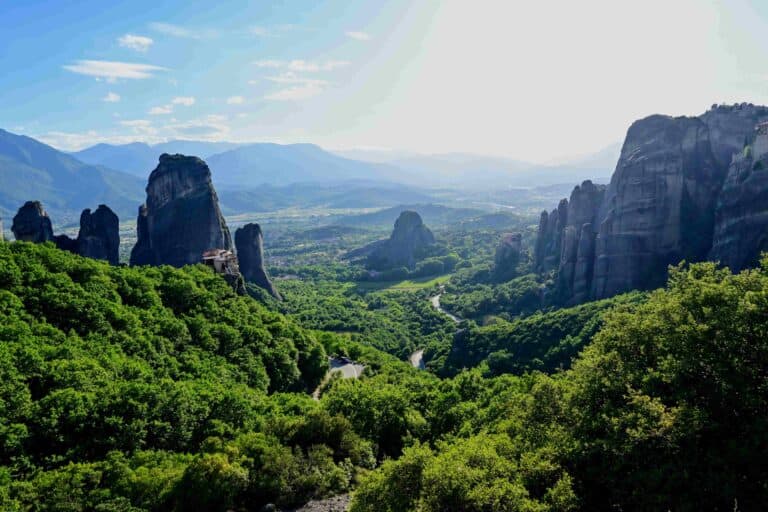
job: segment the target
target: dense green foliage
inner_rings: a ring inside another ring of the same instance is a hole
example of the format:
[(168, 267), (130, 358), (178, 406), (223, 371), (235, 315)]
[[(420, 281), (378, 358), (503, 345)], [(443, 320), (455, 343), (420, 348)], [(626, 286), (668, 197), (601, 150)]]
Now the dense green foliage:
[(572, 369), (551, 377), (539, 374), (522, 377), (504, 376), (478, 382), (480, 391), (463, 405), (471, 413), (459, 418), (458, 435), (432, 446), (409, 448), (399, 460), (388, 462), (364, 481), (355, 496), (353, 511), (416, 509), (422, 511), (457, 510), (469, 511), (564, 510), (760, 510), (768, 498), (768, 427), (765, 413), (768, 401), (768, 261), (761, 270), (747, 271), (735, 276), (708, 263), (672, 270), (668, 289), (651, 293), (649, 299), (633, 308), (618, 308), (605, 315), (605, 323)]
[(203, 266), (181, 269), (112, 267), (45, 246), (0, 243), (0, 467), (0, 509), (9, 510), (35, 504), (35, 510), (59, 509), (62, 500), (80, 503), (69, 511), (92, 509), (95, 504), (113, 503), (106, 510), (123, 510), (123, 502), (145, 509), (193, 509), (201, 502), (227, 506), (247, 502), (297, 503), (317, 494), (347, 489), (355, 466), (370, 466), (372, 447), (353, 432), (348, 421), (325, 413), (307, 394), (267, 396), (267, 392), (312, 390), (320, 381), (329, 366), (323, 346), (313, 335), (247, 297), (237, 297), (222, 279)]
[(346, 334), (352, 339), (405, 359), (416, 349), (431, 346), (446, 346), (455, 328), (445, 316), (434, 310), (427, 299), (429, 290), (416, 293), (391, 291), (369, 292), (360, 291), (353, 284), (322, 280), (305, 281), (293, 280), (280, 283), (280, 288), (285, 300), (281, 305), (282, 311), (306, 327)]
[[(0, 510), (75, 511), (257, 510), (268, 502), (285, 508), (313, 498), (352, 491), (354, 511), (383, 511), (756, 510), (768, 500), (768, 267), (735, 275), (707, 263), (673, 269), (667, 289), (557, 310), (497, 318), (482, 327), (468, 321), (457, 326), (431, 307), (427, 298), (435, 290), (367, 292), (333, 278), (334, 270), (305, 269), (305, 280), (280, 281), (285, 316), (254, 300), (235, 295), (224, 281), (202, 266), (181, 269), (113, 267), (41, 245), (0, 243)], [(337, 374), (323, 384), (319, 401), (309, 396), (328, 370), (327, 354), (345, 355), (366, 366), (361, 379), (340, 379)], [(433, 355), (427, 371), (418, 371), (375, 347), (402, 358), (419, 346)], [(467, 270), (483, 265), (470, 258)]]
[[(452, 375), (464, 368), (471, 368), (485, 361), (492, 376), (507, 373), (521, 374), (529, 371), (538, 370), (549, 373), (570, 367), (571, 361), (590, 342), (601, 326), (603, 315), (618, 306), (631, 307), (644, 300), (644, 294), (631, 293), (612, 298), (557, 310), (536, 313), (510, 322), (497, 318), (490, 325), (479, 327), (473, 324), (457, 333), (448, 354), (442, 360), (438, 372), (442, 375)], [(438, 354), (429, 354), (430, 359), (437, 360)]]

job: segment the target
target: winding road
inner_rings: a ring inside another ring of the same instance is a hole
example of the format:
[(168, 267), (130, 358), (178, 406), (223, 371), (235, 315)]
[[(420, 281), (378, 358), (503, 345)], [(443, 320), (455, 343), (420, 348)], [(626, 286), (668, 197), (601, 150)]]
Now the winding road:
[(325, 385), (332, 375), (333, 373), (340, 372), (342, 378), (359, 378), (365, 368), (365, 365), (353, 362), (346, 358), (333, 358), (329, 357), (329, 361), (330, 367), (324, 378), (312, 394), (312, 396), (315, 400), (319, 400), (321, 388)]
[[(449, 317), (453, 322), (457, 324), (461, 322), (461, 318), (445, 310), (441, 305), (440, 299), (443, 292), (443, 287), (440, 287), (440, 293), (430, 297), (430, 302), (435, 309)], [(425, 369), (425, 364), (423, 359), (424, 353), (424, 349), (419, 349), (412, 353), (409, 359), (413, 367), (420, 369)]]

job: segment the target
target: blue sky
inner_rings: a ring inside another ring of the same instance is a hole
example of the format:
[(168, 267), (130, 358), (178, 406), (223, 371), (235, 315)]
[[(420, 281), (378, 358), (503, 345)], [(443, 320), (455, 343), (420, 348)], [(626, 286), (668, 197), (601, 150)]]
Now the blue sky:
[(603, 0), (526, 2), (513, 0), (263, 1), (176, 2), (0, 1), (0, 127), (33, 136), (67, 150), (99, 142), (160, 141), (175, 138), (246, 141), (312, 142), (331, 148), (380, 148), (427, 152), (474, 152), (537, 161), (550, 161), (593, 152), (622, 138), (631, 120), (654, 113), (698, 114), (715, 102), (749, 101), (768, 104), (768, 7), (744, 0), (607, 1)]

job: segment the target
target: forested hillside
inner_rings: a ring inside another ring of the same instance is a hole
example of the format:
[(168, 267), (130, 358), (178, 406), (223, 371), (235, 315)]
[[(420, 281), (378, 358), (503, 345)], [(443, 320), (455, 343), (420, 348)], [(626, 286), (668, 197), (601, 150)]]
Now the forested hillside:
[[(250, 298), (235, 295), (224, 281), (204, 267), (112, 267), (43, 245), (1, 243), (0, 248), (0, 510), (88, 510), (111, 511), (258, 510), (269, 502), (285, 508), (317, 497), (353, 492), (353, 511), (682, 510), (756, 510), (768, 499), (766, 458), (768, 391), (768, 269), (732, 274), (707, 263), (673, 270), (668, 288), (640, 297), (594, 305), (527, 317), (505, 335), (506, 323), (471, 331), (485, 348), (476, 353), (478, 367), (441, 380), (371, 348), (380, 332), (373, 328), (352, 342), (347, 335), (309, 331)], [(520, 351), (515, 345), (528, 336), (539, 341), (541, 349), (558, 350), (562, 339), (577, 339), (588, 344), (569, 371), (545, 363), (538, 372), (529, 367), (499, 368), (490, 350)], [(309, 395), (328, 369), (326, 353), (345, 355), (367, 366), (361, 379), (331, 379), (316, 402)], [(382, 295), (384, 311), (364, 320), (406, 318), (419, 310)]]

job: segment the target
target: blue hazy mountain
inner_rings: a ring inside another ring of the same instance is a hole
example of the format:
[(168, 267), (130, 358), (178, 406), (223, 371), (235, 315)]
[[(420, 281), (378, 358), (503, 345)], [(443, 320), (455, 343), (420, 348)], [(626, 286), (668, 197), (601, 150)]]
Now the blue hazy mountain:
[(285, 145), (269, 143), (256, 143), (239, 147), (225, 152), (210, 156), (207, 160), (217, 187), (254, 187), (262, 184), (281, 185), (296, 183), (332, 183), (349, 181), (386, 182), (396, 182), (398, 169), (387, 165), (353, 160), (330, 153), (313, 144), (293, 144)]
[(162, 153), (193, 155), (205, 159), (213, 154), (223, 152), (235, 148), (239, 144), (228, 142), (215, 142), (184, 140), (175, 140), (167, 142), (151, 145), (139, 142), (117, 145), (101, 143), (70, 154), (83, 162), (94, 165), (101, 165), (137, 176), (145, 179), (157, 165), (159, 158)]
[(619, 142), (595, 153), (563, 162), (548, 164), (539, 164), (507, 158), (464, 153), (422, 154), (409, 152), (382, 150), (352, 150), (334, 151), (338, 155), (363, 161), (385, 165), (398, 170), (392, 175), (400, 182), (419, 186), (460, 187), (467, 187), (476, 189), (506, 187), (537, 187), (564, 183), (577, 184), (586, 179), (590, 179), (601, 182), (609, 179), (616, 165), (621, 147)]
[(133, 176), (101, 166), (87, 164), (72, 156), (27, 136), (17, 135), (0, 129), (0, 215), (8, 220), (26, 200), (41, 200), (57, 226), (76, 221), (84, 208), (93, 208), (102, 203), (106, 204), (123, 218), (128, 215), (135, 215), (137, 206), (143, 201), (144, 181)]

